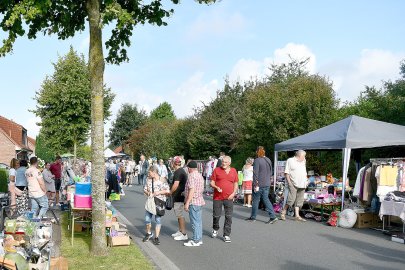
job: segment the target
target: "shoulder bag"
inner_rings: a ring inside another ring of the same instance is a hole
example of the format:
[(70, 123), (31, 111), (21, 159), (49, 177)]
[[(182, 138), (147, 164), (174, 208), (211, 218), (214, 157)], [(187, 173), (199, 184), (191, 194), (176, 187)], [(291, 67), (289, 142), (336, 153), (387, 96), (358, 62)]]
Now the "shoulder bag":
[[(165, 211), (166, 205), (165, 201), (160, 199), (155, 196), (156, 197), (153, 197), (156, 207), (156, 215), (160, 216), (164, 216), (165, 215)], [(154, 182), (152, 178), (152, 193), (154, 193)]]

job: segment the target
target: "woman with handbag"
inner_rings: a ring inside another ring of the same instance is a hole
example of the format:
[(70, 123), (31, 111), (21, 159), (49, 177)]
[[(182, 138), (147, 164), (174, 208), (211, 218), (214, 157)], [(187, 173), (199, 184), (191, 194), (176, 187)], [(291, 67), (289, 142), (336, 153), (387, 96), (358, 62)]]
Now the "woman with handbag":
[(154, 215), (155, 217), (155, 236), (152, 242), (156, 245), (160, 245), (159, 236), (161, 228), (161, 218), (164, 214), (166, 196), (170, 194), (170, 189), (166, 179), (159, 177), (159, 171), (156, 165), (154, 165), (149, 168), (148, 173), (148, 177), (145, 184), (144, 189), (144, 193), (147, 197), (147, 200), (145, 204), (145, 216), (146, 234), (143, 239), (143, 243), (149, 241), (154, 235), (151, 231), (151, 222)]

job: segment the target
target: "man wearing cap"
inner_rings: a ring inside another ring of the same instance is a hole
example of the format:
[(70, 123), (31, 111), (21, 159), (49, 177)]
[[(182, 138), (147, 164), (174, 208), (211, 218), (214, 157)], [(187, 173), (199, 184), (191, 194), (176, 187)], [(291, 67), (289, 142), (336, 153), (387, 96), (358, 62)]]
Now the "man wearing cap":
[(188, 169), (189, 173), (188, 178), (185, 189), (185, 202), (184, 209), (189, 212), (190, 223), (193, 230), (193, 235), (192, 239), (183, 245), (190, 247), (194, 247), (202, 245), (202, 206), (206, 204), (203, 197), (204, 187), (204, 180), (202, 176), (197, 169), (197, 162), (193, 160), (188, 163)]
[(230, 167), (231, 163), (231, 158), (228, 156), (223, 156), (221, 167), (217, 167), (213, 172), (211, 178), (211, 186), (214, 190), (213, 201), (213, 225), (212, 238), (217, 237), (219, 228), (219, 222), (222, 212), (222, 205), (225, 212), (225, 219), (223, 233), (223, 238), (224, 242), (228, 243), (232, 242), (230, 238), (231, 231), (233, 208), (233, 198), (234, 198), (238, 188), (238, 175), (236, 169)]
[(174, 171), (173, 180), (173, 184), (171, 188), (171, 195), (173, 196), (174, 204), (173, 210), (175, 214), (178, 219), (178, 223), (179, 227), (177, 232), (172, 234), (175, 240), (188, 240), (188, 237), (186, 233), (185, 219), (183, 214), (184, 210), (184, 203), (185, 199), (184, 195), (185, 187), (188, 177), (188, 175), (185, 170), (182, 166), (183, 161), (181, 157), (177, 156), (173, 158), (173, 167)]

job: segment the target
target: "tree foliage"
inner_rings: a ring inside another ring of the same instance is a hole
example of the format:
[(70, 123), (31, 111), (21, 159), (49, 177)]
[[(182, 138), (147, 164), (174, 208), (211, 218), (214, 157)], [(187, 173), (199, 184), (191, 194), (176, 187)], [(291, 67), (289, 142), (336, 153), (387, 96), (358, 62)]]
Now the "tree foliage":
[(168, 102), (164, 102), (151, 111), (150, 115), (150, 119), (155, 120), (172, 120), (176, 119), (176, 117), (173, 110), (171, 105)]
[(146, 121), (147, 117), (146, 112), (142, 109), (138, 109), (136, 104), (132, 105), (128, 103), (122, 105), (118, 112), (116, 119), (112, 123), (112, 125), (109, 131), (109, 140), (110, 144), (114, 147), (122, 146), (127, 139), (131, 136), (132, 131), (138, 128)]
[(36, 143), (35, 150), (36, 156), (47, 162), (51, 162), (55, 159), (56, 153), (52, 151), (50, 147), (48, 146), (46, 142), (47, 142), (46, 139), (42, 133), (42, 128), (40, 132), (37, 136), (36, 139)]
[[(44, 140), (51, 151), (60, 153), (73, 150), (74, 146), (85, 143), (88, 139), (91, 122), (91, 93), (89, 72), (88, 67), (83, 55), (79, 56), (71, 47), (68, 53), (64, 57), (59, 57), (57, 62), (53, 64), (54, 68), (54, 72), (51, 76), (47, 76), (43, 82), (40, 90), (36, 92), (35, 99), (37, 103), (36, 108), (33, 112), (41, 119), (41, 132)], [(110, 88), (104, 87), (104, 115), (107, 119), (110, 115), (109, 109), (115, 96)]]
[[(88, 22), (90, 36), (89, 53), (89, 62), (91, 93), (91, 119), (92, 159), (93, 163), (92, 178), (93, 185), (92, 192), (93, 204), (92, 215), (93, 221), (92, 254), (98, 256), (107, 254), (105, 234), (104, 175), (104, 162), (103, 158), (104, 142), (103, 110), (104, 102), (103, 88), (104, 62), (102, 31), (103, 26), (112, 25), (111, 35), (105, 43), (107, 50), (106, 62), (117, 64), (128, 60), (126, 49), (131, 44), (130, 39), (134, 27), (139, 24), (145, 24), (166, 25), (165, 19), (173, 13), (172, 9), (167, 10), (163, 7), (162, 0), (152, 0), (145, 3), (141, 1), (111, 0), (88, 0), (84, 1), (70, 0), (43, 0), (39, 1), (25, 0), (21, 1), (5, 0), (0, 2), (0, 13), (2, 17), (0, 24), (1, 29), (7, 34), (0, 49), (0, 57), (12, 51), (14, 43), (18, 37), (26, 35), (29, 39), (35, 39), (37, 34), (54, 35), (63, 40), (72, 37), (78, 32), (84, 31)], [(216, 0), (196, 0), (200, 3), (212, 3)], [(171, 0), (173, 4), (178, 4), (180, 0)]]

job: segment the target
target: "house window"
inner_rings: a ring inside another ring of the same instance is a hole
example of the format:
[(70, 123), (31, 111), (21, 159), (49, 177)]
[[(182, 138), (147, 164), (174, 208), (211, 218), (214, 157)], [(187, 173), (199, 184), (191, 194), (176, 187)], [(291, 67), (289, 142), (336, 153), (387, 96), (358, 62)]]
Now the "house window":
[(26, 146), (28, 145), (27, 138), (27, 130), (23, 129), (22, 132), (22, 145)]

